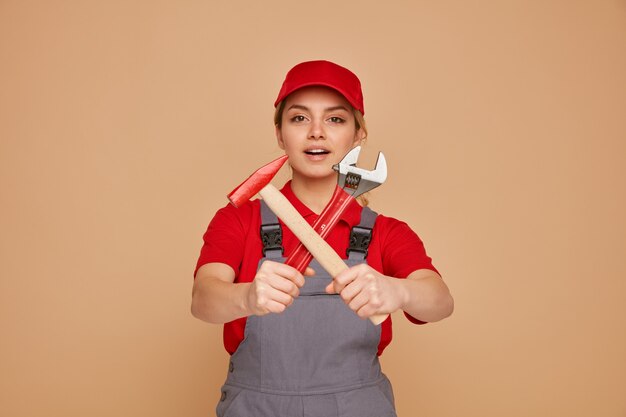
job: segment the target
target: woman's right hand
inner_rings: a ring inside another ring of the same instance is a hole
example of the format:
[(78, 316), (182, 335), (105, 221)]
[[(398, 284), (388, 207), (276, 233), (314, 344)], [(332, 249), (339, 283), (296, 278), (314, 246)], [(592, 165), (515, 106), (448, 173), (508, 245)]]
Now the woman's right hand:
[[(246, 297), (247, 308), (250, 314), (261, 316), (270, 313), (280, 313), (293, 303), (294, 299), (299, 295), (299, 290), (304, 284), (304, 277), (299, 271), (292, 267), (282, 263), (266, 260), (262, 264), (248, 289)], [(312, 275), (315, 273), (313, 269), (308, 267), (304, 275)]]

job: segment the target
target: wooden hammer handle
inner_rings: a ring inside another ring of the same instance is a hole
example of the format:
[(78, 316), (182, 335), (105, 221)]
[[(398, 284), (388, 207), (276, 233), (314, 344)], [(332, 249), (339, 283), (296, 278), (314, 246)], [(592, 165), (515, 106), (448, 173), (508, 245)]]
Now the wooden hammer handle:
[[(348, 268), (346, 264), (330, 245), (316, 233), (314, 229), (307, 223), (282, 193), (275, 188), (272, 184), (267, 184), (259, 193), (265, 202), (272, 211), (294, 234), (298, 238), (321, 265), (333, 278)], [(370, 319), (376, 326), (386, 319), (388, 314), (371, 316)]]

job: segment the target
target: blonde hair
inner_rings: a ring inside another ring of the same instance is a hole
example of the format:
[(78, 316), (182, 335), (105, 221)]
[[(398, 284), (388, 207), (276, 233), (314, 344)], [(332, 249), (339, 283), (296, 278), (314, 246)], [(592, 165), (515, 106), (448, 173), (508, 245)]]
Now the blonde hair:
[[(360, 142), (361, 146), (363, 145), (368, 136), (368, 132), (365, 120), (363, 114), (358, 110), (350, 106), (355, 119), (355, 131), (363, 130), (364, 135)], [(285, 101), (286, 100), (282, 100), (276, 107), (274, 114), (274, 124), (279, 130), (282, 126), (282, 116), (284, 111)], [(366, 196), (370, 193), (365, 193), (357, 197), (357, 199), (363, 207), (369, 205), (369, 200)]]

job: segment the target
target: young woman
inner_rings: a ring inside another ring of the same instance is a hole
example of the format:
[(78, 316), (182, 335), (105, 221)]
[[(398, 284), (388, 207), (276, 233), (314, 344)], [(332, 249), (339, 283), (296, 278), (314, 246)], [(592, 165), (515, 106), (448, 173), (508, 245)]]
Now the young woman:
[[(231, 357), (227, 377), (217, 409), (217, 416), (293, 417), (302, 416), (383, 417), (396, 416), (391, 385), (381, 370), (378, 358), (391, 340), (391, 317), (377, 327), (365, 318), (401, 310), (414, 323), (436, 322), (452, 314), (453, 301), (448, 289), (432, 264), (419, 237), (404, 222), (377, 214), (354, 201), (325, 240), (347, 261), (350, 268), (332, 279), (314, 259), (304, 275), (281, 262), (299, 243), (290, 230), (282, 225), (259, 199), (238, 208), (227, 206), (218, 211), (206, 231), (193, 285), (192, 312), (195, 317), (211, 323), (224, 323), (224, 344)], [(360, 80), (347, 69), (327, 61), (311, 61), (298, 64), (288, 72), (276, 102), (275, 124), (278, 145), (288, 156), (293, 178), (280, 190), (311, 225), (331, 198), (337, 183), (337, 174), (332, 168), (354, 147), (362, 143), (367, 136)], [(368, 232), (369, 247), (356, 251), (350, 247), (351, 234)], [(268, 245), (268, 235), (282, 232), (282, 251)]]

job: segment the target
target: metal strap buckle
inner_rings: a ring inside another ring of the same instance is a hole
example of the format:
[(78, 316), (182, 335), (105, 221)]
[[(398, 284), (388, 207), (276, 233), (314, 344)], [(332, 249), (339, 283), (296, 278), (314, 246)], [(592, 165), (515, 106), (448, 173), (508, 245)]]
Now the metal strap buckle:
[(265, 256), (267, 251), (274, 250), (280, 250), (282, 255), (284, 249), (282, 243), (282, 230), (278, 222), (273, 224), (262, 225), (260, 233), (263, 246), (263, 255)]
[(350, 235), (350, 241), (349, 246), (347, 250), (348, 257), (352, 251), (363, 253), (365, 258), (367, 257), (369, 244), (370, 244), (372, 235), (372, 229), (358, 226), (352, 228)]

